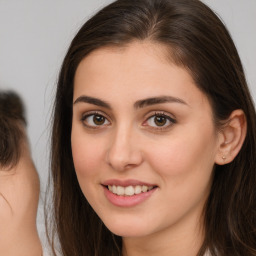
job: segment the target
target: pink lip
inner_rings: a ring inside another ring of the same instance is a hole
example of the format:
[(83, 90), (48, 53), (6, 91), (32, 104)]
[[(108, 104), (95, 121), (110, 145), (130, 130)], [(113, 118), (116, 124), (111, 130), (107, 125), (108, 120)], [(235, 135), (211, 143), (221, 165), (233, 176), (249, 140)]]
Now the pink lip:
[[(143, 202), (151, 197), (153, 193), (157, 190), (157, 187), (151, 184), (138, 181), (134, 180), (127, 180), (123, 181), (117, 180), (108, 180), (101, 185), (103, 185), (104, 193), (109, 202), (116, 206), (121, 207), (132, 207), (142, 203)], [(139, 185), (154, 186), (152, 190), (131, 196), (120, 196), (115, 194), (108, 190), (107, 185), (111, 185), (122, 186), (126, 187), (127, 186), (134, 186)]]

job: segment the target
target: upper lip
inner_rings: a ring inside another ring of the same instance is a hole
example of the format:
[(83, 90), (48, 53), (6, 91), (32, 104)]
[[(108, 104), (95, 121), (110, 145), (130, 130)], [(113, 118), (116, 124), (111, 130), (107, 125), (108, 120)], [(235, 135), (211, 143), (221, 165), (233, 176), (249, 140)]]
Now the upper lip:
[(116, 185), (114, 186), (121, 186), (125, 187), (130, 186), (134, 186), (138, 185), (143, 186), (143, 185), (148, 186), (154, 186), (155, 188), (156, 184), (153, 184), (137, 180), (132, 179), (122, 180), (114, 179), (110, 179), (105, 181), (101, 184), (105, 186), (111, 185), (110, 186)]

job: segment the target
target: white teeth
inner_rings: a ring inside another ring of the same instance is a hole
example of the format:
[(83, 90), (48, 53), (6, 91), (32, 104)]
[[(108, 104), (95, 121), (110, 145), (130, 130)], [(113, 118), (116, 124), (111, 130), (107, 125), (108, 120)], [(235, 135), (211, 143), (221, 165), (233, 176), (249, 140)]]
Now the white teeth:
[(142, 188), (142, 192), (146, 192), (148, 188), (147, 186), (143, 185)]
[(134, 186), (129, 186), (125, 187), (112, 185), (108, 185), (108, 189), (113, 193), (120, 196), (133, 196), (135, 194), (145, 193), (146, 192), (153, 189), (153, 186), (148, 186), (144, 185), (142, 186), (138, 185)]
[(135, 194), (140, 194), (142, 190), (141, 188), (142, 187), (137, 185), (135, 188)]
[(125, 191), (125, 188), (120, 186), (117, 186), (117, 195), (124, 195)]
[(127, 186), (129, 187), (125, 187), (124, 193), (126, 194), (124, 195), (130, 196), (134, 195), (134, 190), (133, 186)]

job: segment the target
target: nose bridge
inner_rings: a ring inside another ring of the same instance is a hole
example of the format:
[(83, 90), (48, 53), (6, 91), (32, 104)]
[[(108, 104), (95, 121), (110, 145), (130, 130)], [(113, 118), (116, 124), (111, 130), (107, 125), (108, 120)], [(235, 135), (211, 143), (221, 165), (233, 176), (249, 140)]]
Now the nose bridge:
[(142, 156), (137, 144), (136, 143), (136, 132), (134, 128), (130, 125), (126, 123), (122, 123), (115, 128), (113, 132), (107, 156), (108, 163), (116, 170), (124, 170), (128, 168), (129, 167), (135, 166), (140, 164), (142, 160)]

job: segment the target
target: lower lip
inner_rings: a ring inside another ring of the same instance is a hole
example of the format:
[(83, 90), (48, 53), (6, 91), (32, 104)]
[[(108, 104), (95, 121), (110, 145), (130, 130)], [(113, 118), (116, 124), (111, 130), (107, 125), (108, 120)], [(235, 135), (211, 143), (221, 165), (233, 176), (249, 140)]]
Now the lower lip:
[(140, 204), (149, 198), (156, 190), (156, 188), (154, 188), (151, 190), (147, 192), (139, 193), (141, 194), (136, 194), (132, 196), (120, 196), (115, 194), (110, 191), (104, 186), (103, 185), (104, 191), (104, 193), (107, 198), (113, 205), (121, 207), (131, 207)]

